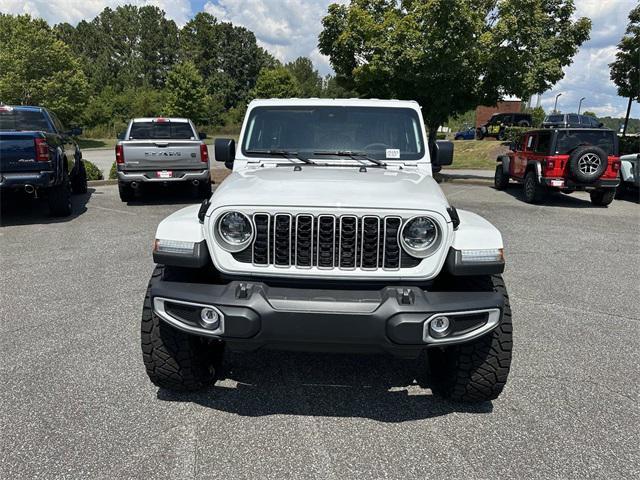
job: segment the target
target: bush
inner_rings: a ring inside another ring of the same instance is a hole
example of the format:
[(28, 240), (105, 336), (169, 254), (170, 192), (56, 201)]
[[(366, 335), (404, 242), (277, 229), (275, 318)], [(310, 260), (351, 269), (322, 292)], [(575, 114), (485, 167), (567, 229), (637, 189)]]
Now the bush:
[(625, 155), (635, 153), (640, 153), (640, 137), (624, 136), (626, 137), (619, 137), (619, 151), (620, 155)]
[(91, 162), (87, 160), (83, 160), (85, 168), (88, 181), (99, 180), (103, 180), (104, 178), (102, 173), (96, 165)]
[(528, 131), (533, 129), (529, 127), (506, 127), (504, 134), (504, 140), (509, 143), (514, 142), (512, 143), (517, 143), (521, 140), (523, 135)]
[(445, 140), (447, 136), (447, 134), (442, 132), (438, 132), (436, 135), (436, 139), (439, 140)]
[(113, 162), (112, 166), (111, 166), (109, 174), (109, 178), (110, 180), (114, 180), (117, 179), (117, 171), (116, 162)]

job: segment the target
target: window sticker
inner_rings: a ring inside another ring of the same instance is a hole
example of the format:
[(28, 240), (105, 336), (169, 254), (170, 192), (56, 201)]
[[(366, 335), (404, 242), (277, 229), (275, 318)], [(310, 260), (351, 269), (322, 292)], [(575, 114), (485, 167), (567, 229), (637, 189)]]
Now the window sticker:
[(398, 149), (386, 149), (386, 158), (389, 159), (399, 159), (400, 157), (400, 150)]

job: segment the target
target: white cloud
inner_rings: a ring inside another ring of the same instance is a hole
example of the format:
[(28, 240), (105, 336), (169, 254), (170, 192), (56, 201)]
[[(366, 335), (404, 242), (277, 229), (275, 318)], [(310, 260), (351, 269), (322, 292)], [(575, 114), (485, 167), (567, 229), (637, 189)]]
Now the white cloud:
[(320, 54), (317, 48), (318, 36), (322, 29), (321, 20), (327, 13), (329, 3), (346, 3), (346, 0), (317, 0), (313, 1), (295, 0), (219, 0), (215, 3), (210, 1), (205, 4), (204, 10), (222, 20), (243, 26), (254, 32), (260, 44), (279, 59), (283, 61), (290, 61), (300, 56), (309, 56), (314, 62), (321, 73), (326, 74), (331, 70), (328, 59)]
[(52, 25), (57, 23), (66, 22), (76, 25), (81, 19), (90, 20), (100, 13), (105, 7), (115, 8), (120, 5), (129, 4), (140, 6), (149, 5), (155, 5), (165, 11), (168, 17), (174, 20), (180, 25), (186, 23), (192, 15), (191, 6), (189, 0), (0, 0), (0, 12), (15, 14), (30, 14), (31, 16), (43, 18)]

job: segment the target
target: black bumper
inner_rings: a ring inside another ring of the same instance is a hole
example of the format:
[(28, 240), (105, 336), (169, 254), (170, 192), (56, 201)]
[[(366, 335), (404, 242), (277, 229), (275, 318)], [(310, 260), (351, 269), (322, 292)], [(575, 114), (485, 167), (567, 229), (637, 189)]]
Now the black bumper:
[(47, 187), (52, 186), (55, 182), (55, 176), (53, 171), (43, 171), (39, 172), (9, 173), (0, 173), (0, 188), (5, 189), (16, 189), (23, 188), (27, 185), (31, 185), (35, 187)]
[(274, 287), (257, 282), (233, 281), (225, 285), (175, 282), (156, 279), (151, 288), (152, 303), (158, 315), (158, 304), (172, 306), (171, 300), (215, 307), (224, 317), (223, 333), (209, 335), (197, 322), (199, 311), (192, 317), (185, 316), (181, 320), (169, 319), (173, 326), (197, 335), (208, 336), (224, 339), (228, 348), (235, 350), (254, 350), (264, 347), (291, 350), (317, 351), (364, 352), (385, 351), (399, 356), (415, 357), (432, 344), (430, 339), (425, 340), (425, 320), (440, 313), (457, 312), (459, 316), (451, 316), (455, 329), (447, 343), (462, 343), (478, 336), (470, 335), (469, 330), (488, 332), (490, 319), (483, 311), (492, 310), (494, 320), (501, 321), (504, 302), (502, 295), (492, 292), (428, 292), (417, 287), (386, 287), (379, 290), (330, 290)]
[(564, 181), (563, 189), (568, 189), (580, 191), (583, 190), (591, 190), (603, 188), (615, 188), (619, 186), (620, 182), (620, 178), (612, 179), (599, 179), (592, 183), (581, 183), (570, 179), (545, 177), (541, 179), (543, 184), (549, 187), (557, 187), (552, 183), (560, 180)]

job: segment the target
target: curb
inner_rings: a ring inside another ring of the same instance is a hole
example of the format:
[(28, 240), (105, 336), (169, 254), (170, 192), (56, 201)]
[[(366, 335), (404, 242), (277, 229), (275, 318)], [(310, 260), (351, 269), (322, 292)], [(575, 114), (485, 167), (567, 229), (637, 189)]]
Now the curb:
[(96, 186), (113, 185), (117, 185), (117, 180), (112, 179), (109, 179), (105, 180), (99, 180), (87, 181), (87, 185), (90, 186)]

